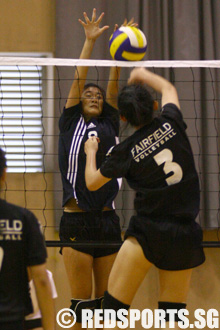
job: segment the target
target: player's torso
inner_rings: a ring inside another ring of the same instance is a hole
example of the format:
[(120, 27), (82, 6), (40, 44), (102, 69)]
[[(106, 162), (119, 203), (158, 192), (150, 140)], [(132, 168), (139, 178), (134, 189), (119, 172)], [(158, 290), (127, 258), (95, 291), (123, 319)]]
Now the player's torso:
[(17, 320), (24, 314), (25, 304), (27, 309), (30, 308), (30, 299), (28, 295), (28, 283), (26, 267), (26, 253), (24, 245), (25, 226), (23, 214), (17, 211), (13, 213), (8, 204), (4, 201), (0, 200), (1, 215), (0, 220), (0, 322), (9, 320)]
[(113, 182), (109, 182), (107, 185), (95, 192), (91, 192), (86, 188), (85, 177), (85, 172), (86, 156), (84, 150), (84, 144), (90, 136), (95, 136), (100, 139), (99, 146), (96, 158), (98, 168), (104, 160), (106, 154), (110, 148), (116, 144), (117, 140), (114, 128), (108, 120), (98, 120), (94, 118), (87, 122), (75, 123), (72, 124), (72, 128), (62, 137), (66, 139), (64, 144), (66, 147), (66, 152), (67, 156), (65, 161), (67, 162), (66, 167), (66, 176), (67, 174), (66, 188), (74, 187), (75, 197), (79, 206), (81, 205), (83, 209), (92, 208), (96, 208), (101, 209), (105, 206), (112, 207), (112, 201), (118, 190), (118, 185), (117, 180), (113, 180)]

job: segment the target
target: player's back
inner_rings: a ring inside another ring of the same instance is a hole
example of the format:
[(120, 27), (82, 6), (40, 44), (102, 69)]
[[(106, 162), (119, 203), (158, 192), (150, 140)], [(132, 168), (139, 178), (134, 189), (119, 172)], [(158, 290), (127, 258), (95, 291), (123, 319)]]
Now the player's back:
[[(0, 322), (15, 321), (23, 318), (23, 316), (31, 312), (32, 308), (31, 301), (29, 295), (28, 283), (27, 266), (32, 264), (32, 262), (43, 263), (46, 257), (45, 253), (40, 247), (43, 241), (43, 237), (39, 229), (39, 224), (34, 215), (29, 211), (25, 209), (6, 202), (6, 201), (0, 199), (0, 283)], [(41, 257), (37, 250), (41, 250)]]

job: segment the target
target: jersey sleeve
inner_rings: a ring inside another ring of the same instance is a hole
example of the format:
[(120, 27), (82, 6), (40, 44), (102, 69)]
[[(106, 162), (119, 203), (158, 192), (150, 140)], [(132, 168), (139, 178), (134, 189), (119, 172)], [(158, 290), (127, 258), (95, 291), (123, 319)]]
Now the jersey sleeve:
[(82, 112), (82, 106), (81, 102), (73, 107), (67, 108), (64, 107), (62, 114), (59, 120), (59, 128), (61, 133), (65, 132), (66, 131), (70, 128), (73, 121), (79, 118)]
[(165, 118), (173, 120), (178, 124), (185, 130), (186, 130), (187, 126), (183, 119), (182, 113), (181, 112), (175, 104), (171, 103), (168, 103), (164, 105), (164, 106), (161, 110), (161, 116)]
[(131, 157), (128, 151), (126, 151), (123, 145), (119, 144), (111, 148), (106, 155), (106, 159), (105, 160), (102, 164), (100, 168), (100, 171), (102, 175), (108, 178), (115, 178), (126, 177), (127, 173), (128, 173), (129, 167), (131, 161)]
[(108, 119), (111, 123), (115, 131), (116, 136), (119, 136), (119, 128), (120, 122), (119, 113), (117, 109), (116, 109), (106, 102), (104, 104), (103, 110), (103, 114), (104, 118)]
[(27, 265), (29, 266), (33, 266), (42, 264), (46, 262), (47, 254), (44, 238), (41, 230), (41, 226), (37, 219), (33, 213), (27, 210), (25, 212), (25, 224), (26, 222), (25, 231), (25, 236), (26, 234), (25, 240), (27, 255)]

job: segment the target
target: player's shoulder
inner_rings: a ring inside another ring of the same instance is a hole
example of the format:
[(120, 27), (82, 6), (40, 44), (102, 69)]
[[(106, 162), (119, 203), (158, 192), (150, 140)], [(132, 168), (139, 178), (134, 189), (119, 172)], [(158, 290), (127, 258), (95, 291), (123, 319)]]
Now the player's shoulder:
[(162, 108), (160, 112), (160, 117), (166, 119), (167, 119), (174, 122), (174, 121), (180, 126), (185, 130), (187, 127), (186, 123), (184, 121), (182, 113), (178, 107), (173, 103), (166, 103)]
[(23, 215), (25, 213), (24, 208), (15, 204), (11, 203), (1, 199), (0, 202), (1, 209), (2, 209), (4, 213), (8, 213), (10, 215), (18, 215), (16, 214)]
[(82, 106), (81, 102), (69, 108), (66, 108), (64, 107), (63, 111), (59, 120), (59, 128), (61, 132), (62, 133), (68, 130), (72, 124), (73, 123), (81, 118), (82, 110)]
[(0, 207), (5, 217), (13, 219), (25, 220), (32, 219), (30, 220), (36, 219), (36, 218), (33, 213), (29, 210), (25, 208), (12, 203), (10, 203), (4, 200), (0, 199)]
[(160, 112), (162, 116), (166, 116), (177, 117), (181, 119), (183, 118), (182, 115), (182, 114), (180, 110), (177, 106), (176, 104), (172, 103), (167, 103), (161, 108)]
[(124, 160), (128, 161), (131, 156), (131, 150), (133, 146), (134, 142), (134, 139), (131, 135), (124, 140), (120, 142), (120, 143), (113, 146), (110, 149), (106, 155), (107, 157), (115, 155), (113, 156), (117, 157), (119, 162), (123, 162)]

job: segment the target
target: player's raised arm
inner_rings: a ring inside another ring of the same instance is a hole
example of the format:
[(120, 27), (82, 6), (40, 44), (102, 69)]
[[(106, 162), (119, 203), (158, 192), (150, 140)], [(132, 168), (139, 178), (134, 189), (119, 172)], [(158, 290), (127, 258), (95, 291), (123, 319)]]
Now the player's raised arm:
[[(96, 10), (94, 7), (91, 20), (87, 16), (86, 12), (83, 13), (85, 21), (79, 19), (80, 24), (83, 26), (85, 33), (85, 41), (79, 59), (89, 59), (92, 53), (96, 40), (103, 32), (109, 28), (109, 26), (104, 26), (100, 28), (100, 24), (104, 15), (103, 12), (96, 21)], [(66, 104), (66, 108), (71, 107), (79, 103), (80, 99), (85, 83), (88, 71), (88, 67), (82, 66), (84, 67), (77, 67), (75, 73), (74, 78), (68, 97)]]
[(144, 68), (136, 68), (131, 71), (131, 73), (128, 82), (130, 84), (137, 83), (141, 83), (146, 84), (162, 95), (161, 104), (163, 106), (168, 103), (172, 103), (176, 105), (179, 109), (180, 107), (178, 96), (176, 89), (174, 85), (164, 78)]

